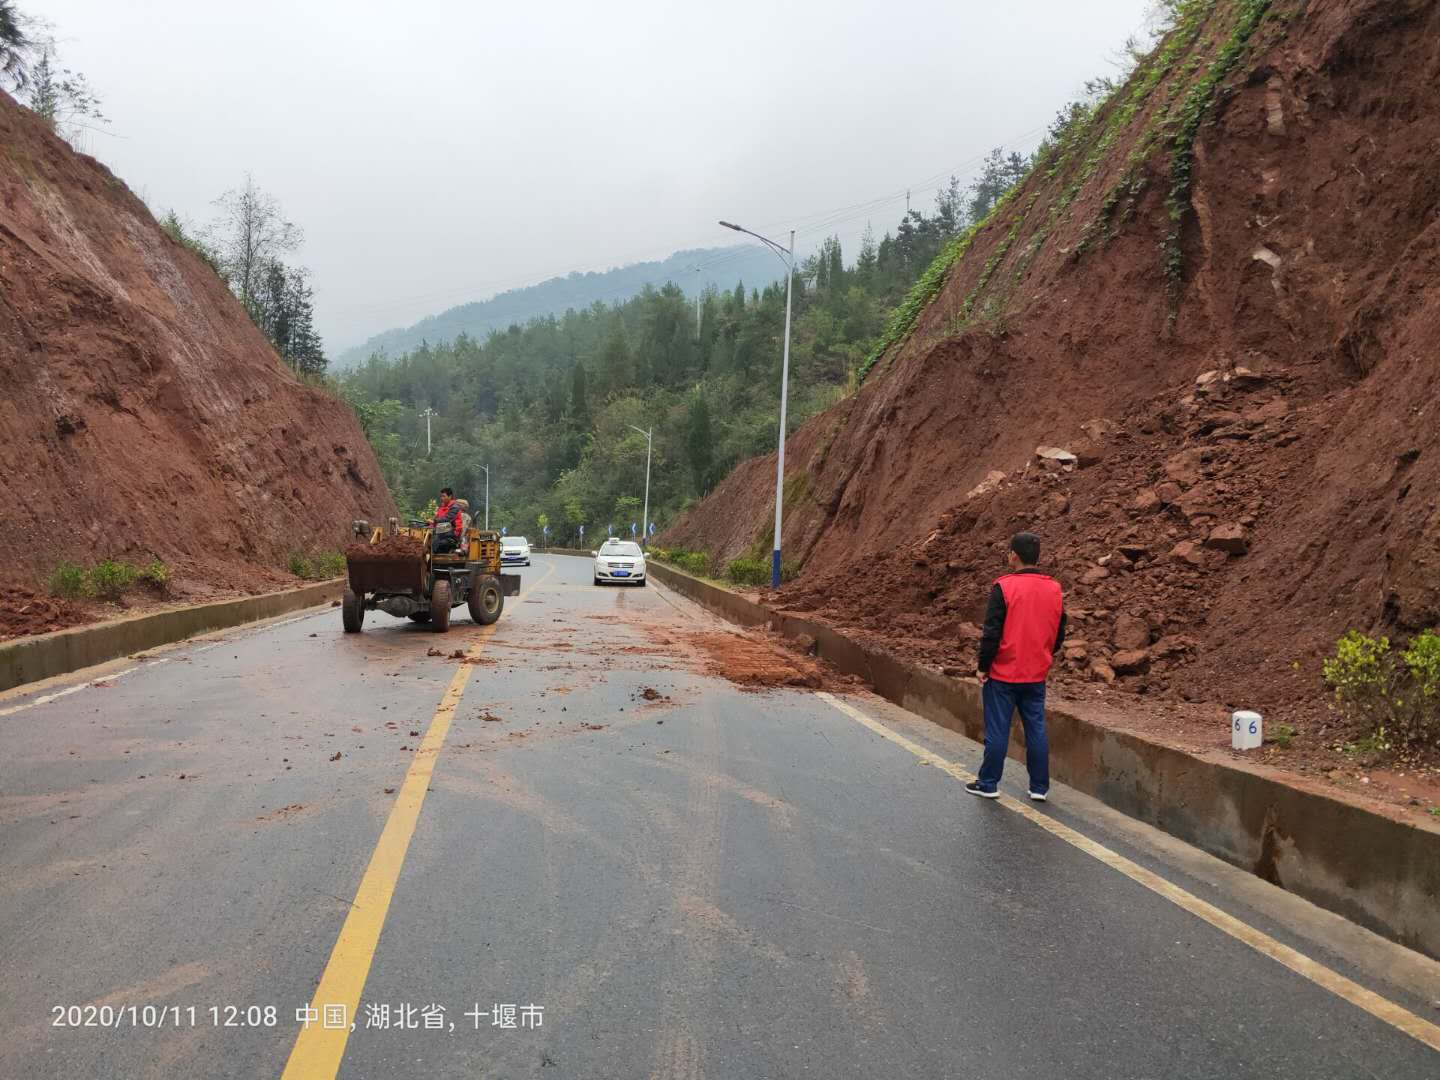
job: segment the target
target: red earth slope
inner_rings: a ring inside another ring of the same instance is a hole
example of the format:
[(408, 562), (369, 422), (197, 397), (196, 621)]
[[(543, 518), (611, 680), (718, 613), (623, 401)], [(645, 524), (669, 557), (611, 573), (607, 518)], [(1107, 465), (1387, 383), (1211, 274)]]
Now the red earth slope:
[(35, 632), (80, 617), (77, 611), (16, 590), (38, 582), (62, 559), (84, 564), (110, 555), (135, 561), (162, 558), (176, 571), (181, 592), (261, 591), (294, 582), (283, 570), (289, 552), (341, 548), (350, 520), (395, 513), (380, 469), (352, 413), (343, 403), (294, 379), (211, 269), (165, 234), (142, 203), (105, 167), (56, 138), (34, 115), (0, 93), (0, 533), (6, 544), (0, 559), (5, 632)]
[[(1440, 6), (1426, 0), (1320, 0), (1274, 3), (1209, 108), (1194, 144), (1193, 205), (1177, 236), (1184, 271), (1172, 281), (1165, 273), (1174, 134), (1184, 105), (1251, 5), (1220, 0), (1129, 113), (1123, 103), (1148, 75), (1143, 66), (1067, 159), (1047, 161), (980, 232), (908, 339), (880, 362), (857, 395), (810, 422), (795, 438), (788, 461), (799, 495), (787, 509), (786, 550), (804, 558), (803, 573), (776, 598), (941, 665), (972, 665), (976, 624), (1011, 531), (1034, 527), (1078, 614), (1065, 670), (1070, 680), (1107, 680), (1154, 697), (1260, 706), (1278, 717), (1315, 715), (1321, 655), (1350, 627), (1403, 635), (1440, 622), (1440, 181)], [(659, 542), (732, 557), (769, 531), (774, 457), (746, 462)], [(1073, 450), (1077, 466), (1046, 465), (1034, 453), (1040, 445)]]

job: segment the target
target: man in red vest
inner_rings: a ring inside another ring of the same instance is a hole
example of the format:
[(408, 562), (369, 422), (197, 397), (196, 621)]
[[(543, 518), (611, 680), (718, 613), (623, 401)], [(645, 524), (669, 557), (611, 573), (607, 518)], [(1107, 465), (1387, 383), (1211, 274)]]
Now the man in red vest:
[(1014, 714), (1018, 710), (1024, 728), (1030, 799), (1044, 803), (1049, 796), (1048, 743), (1044, 722), (1045, 682), (1054, 657), (1063, 645), (1066, 621), (1060, 582), (1037, 569), (1041, 541), (1034, 533), (1021, 532), (1012, 537), (1006, 559), (1011, 571), (997, 579), (991, 591), (980, 645), (978, 675), (982, 688), (986, 746), (977, 780), (966, 785), (966, 791), (984, 798), (997, 798)]
[(452, 490), (449, 486), (441, 488), (440, 501), (432, 525), (450, 524), (451, 528), (447, 535), (434, 537), (434, 552), (441, 553), (455, 550), (459, 543), (462, 519), (462, 510), (455, 498)]

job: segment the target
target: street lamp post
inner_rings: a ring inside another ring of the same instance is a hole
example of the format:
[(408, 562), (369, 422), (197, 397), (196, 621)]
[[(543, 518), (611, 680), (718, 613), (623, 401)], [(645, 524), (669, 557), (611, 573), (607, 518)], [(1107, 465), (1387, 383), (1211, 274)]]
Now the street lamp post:
[(488, 531), (489, 527), (489, 500), (490, 478), (490, 467), (481, 464), (479, 467), (485, 472), (484, 528)]
[(790, 345), (795, 230), (789, 230), (789, 247), (783, 247), (776, 242), (742, 227), (722, 220), (719, 225), (751, 236), (764, 243), (781, 258), (787, 270), (786, 310), (782, 366), (782, 380), (780, 404), (775, 507), (774, 539), (772, 557), (772, 588), (779, 588), (781, 581), (781, 548), (788, 383), (788, 369)]
[(647, 440), (647, 457), (644, 502), (644, 507), (642, 516), (643, 524), (642, 538), (648, 538), (648, 492), (650, 480), (650, 471), (653, 428), (647, 431), (634, 425), (628, 425), (631, 429), (635, 430), (645, 436)]

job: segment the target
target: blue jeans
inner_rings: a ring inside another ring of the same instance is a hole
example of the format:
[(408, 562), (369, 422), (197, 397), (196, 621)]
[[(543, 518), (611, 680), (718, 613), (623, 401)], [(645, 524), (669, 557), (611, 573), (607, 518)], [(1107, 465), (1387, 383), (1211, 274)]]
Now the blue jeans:
[(985, 746), (982, 764), (978, 774), (978, 781), (983, 791), (997, 790), (1002, 775), (1014, 712), (1019, 711), (1025, 734), (1027, 764), (1030, 790), (1039, 793), (1047, 793), (1049, 784), (1048, 759), (1048, 741), (1044, 720), (1046, 682), (1022, 683), (1005, 682), (990, 678), (983, 684), (983, 704), (985, 731)]

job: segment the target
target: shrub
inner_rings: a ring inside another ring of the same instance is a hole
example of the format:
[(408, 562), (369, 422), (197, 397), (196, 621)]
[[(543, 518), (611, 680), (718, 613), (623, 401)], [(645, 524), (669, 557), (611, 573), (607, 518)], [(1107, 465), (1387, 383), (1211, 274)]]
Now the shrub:
[(1411, 743), (1440, 741), (1440, 634), (1427, 630), (1412, 639), (1400, 658), (1403, 669), (1402, 697), (1397, 701), (1396, 718), (1397, 733), (1403, 741)]
[(1324, 663), (1322, 671), (1327, 684), (1334, 690), (1338, 710), (1349, 720), (1364, 724), (1373, 734), (1355, 744), (1358, 748), (1388, 749), (1392, 744), (1413, 745), (1440, 741), (1440, 635), (1428, 630), (1414, 637), (1405, 650), (1396, 655), (1387, 636), (1373, 637), (1351, 630), (1337, 642), (1335, 655)]
[(678, 552), (674, 558), (675, 565), (688, 572), (703, 577), (711, 575), (711, 558), (706, 552)]
[(291, 554), (288, 561), (288, 569), (294, 576), (306, 579), (311, 578), (312, 568), (309, 558), (297, 552)]
[(312, 573), (317, 580), (326, 580), (345, 575), (347, 568), (346, 560), (344, 554), (338, 551), (321, 552), (312, 557), (311, 566)]
[(154, 559), (145, 567), (138, 572), (138, 578), (144, 584), (158, 592), (164, 593), (168, 590), (171, 577), (171, 570), (162, 560)]
[(65, 562), (58, 565), (52, 572), (49, 579), (49, 591), (54, 595), (69, 599), (77, 599), (89, 594), (89, 583), (85, 569), (73, 563)]
[(760, 586), (770, 583), (771, 566), (763, 560), (742, 557), (730, 561), (725, 568), (725, 577), (737, 585)]
[(136, 568), (126, 563), (107, 559), (98, 564), (90, 570), (88, 575), (91, 592), (102, 598), (112, 600), (118, 599), (135, 583), (137, 576)]

